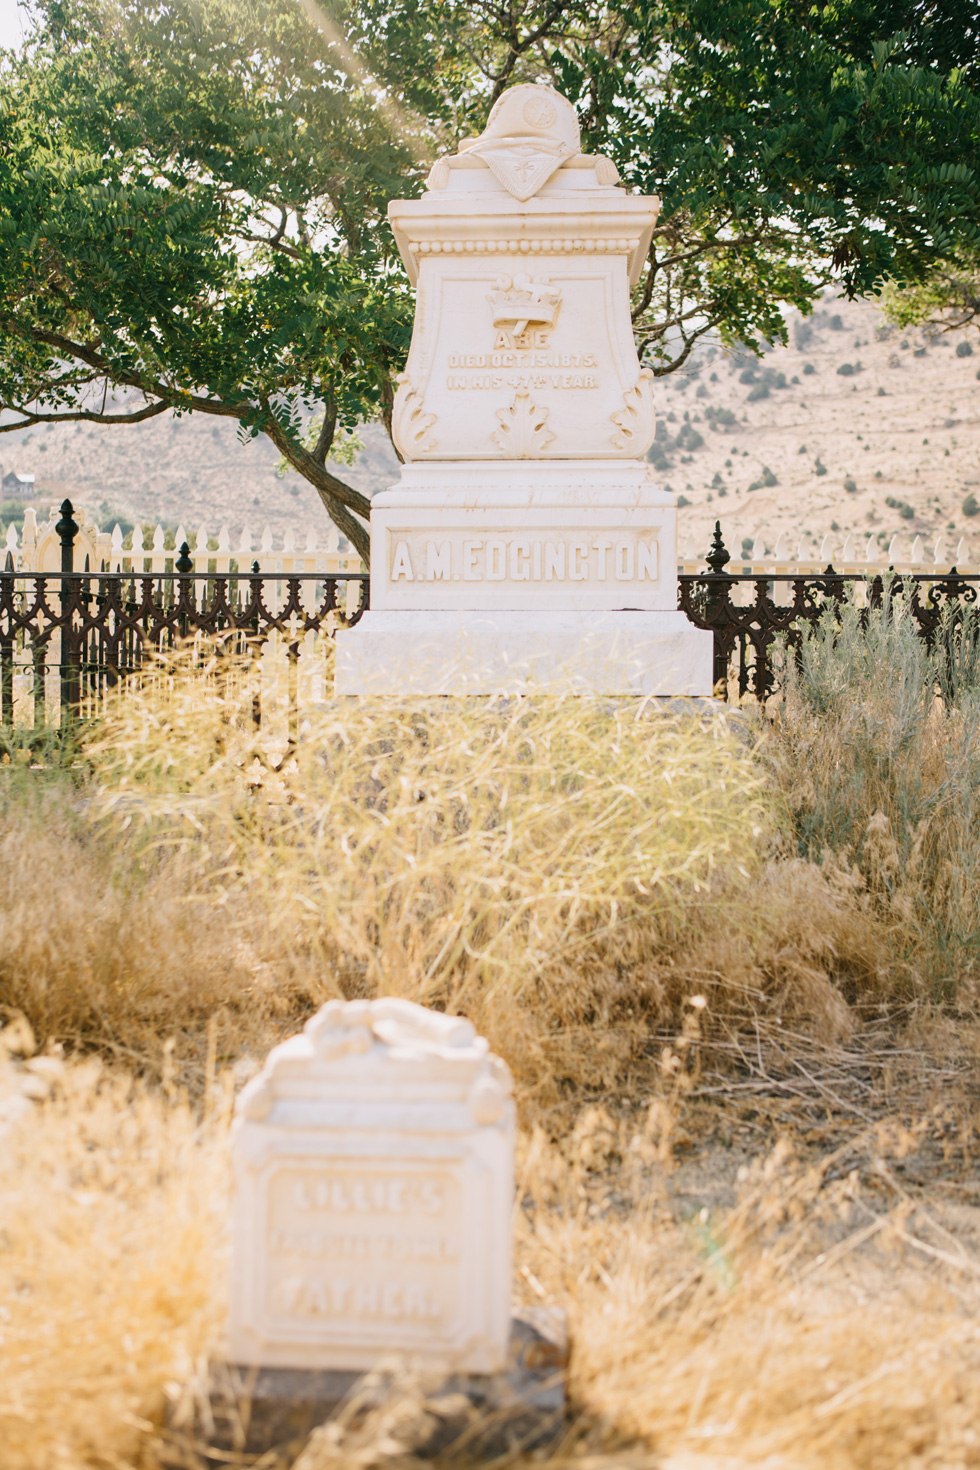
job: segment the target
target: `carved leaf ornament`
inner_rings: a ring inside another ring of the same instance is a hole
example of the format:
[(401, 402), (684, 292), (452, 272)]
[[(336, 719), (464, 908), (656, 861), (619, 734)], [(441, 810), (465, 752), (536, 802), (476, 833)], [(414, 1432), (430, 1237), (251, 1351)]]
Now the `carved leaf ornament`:
[(554, 441), (556, 436), (545, 424), (550, 410), (533, 403), (528, 391), (519, 391), (510, 406), (496, 411), (499, 427), (491, 436), (492, 440), (507, 458), (529, 458), (541, 453)]
[(642, 369), (636, 383), (624, 392), (624, 408), (609, 416), (617, 430), (609, 437), (613, 447), (620, 450), (627, 449), (635, 443), (646, 443), (650, 432), (651, 405), (647, 384), (654, 374), (648, 369)]
[(421, 452), (433, 452), (438, 446), (438, 441), (429, 432), (438, 420), (435, 414), (425, 412), (422, 405), (422, 397), (408, 381), (405, 373), (399, 376), (399, 388), (396, 399), (393, 429), (395, 440), (407, 459), (411, 459)]

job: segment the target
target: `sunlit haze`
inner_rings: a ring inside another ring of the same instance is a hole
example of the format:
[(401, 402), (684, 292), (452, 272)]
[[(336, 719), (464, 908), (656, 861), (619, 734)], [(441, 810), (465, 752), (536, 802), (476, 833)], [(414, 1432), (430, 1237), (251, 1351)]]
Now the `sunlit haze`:
[(29, 24), (26, 12), (13, 0), (0, 0), (0, 47), (7, 49), (20, 47)]

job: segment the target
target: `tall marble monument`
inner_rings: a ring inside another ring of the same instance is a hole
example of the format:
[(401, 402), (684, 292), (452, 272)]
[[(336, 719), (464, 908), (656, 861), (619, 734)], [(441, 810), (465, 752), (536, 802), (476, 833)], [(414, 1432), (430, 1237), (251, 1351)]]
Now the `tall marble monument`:
[(399, 484), (375, 498), (372, 510), (371, 607), (356, 627), (336, 637), (337, 693), (483, 693), (560, 685), (606, 693), (711, 694), (712, 640), (677, 611), (675, 507), (672, 495), (656, 487), (646, 456), (655, 428), (651, 375), (638, 361), (631, 328), (629, 290), (643, 268), (660, 201), (624, 193), (611, 160), (582, 153), (575, 108), (547, 85), (520, 85), (501, 95), (482, 134), (434, 165), (421, 199), (392, 201), (388, 214), (408, 273), (418, 292), (411, 351), (394, 400), (394, 437), (405, 462)]

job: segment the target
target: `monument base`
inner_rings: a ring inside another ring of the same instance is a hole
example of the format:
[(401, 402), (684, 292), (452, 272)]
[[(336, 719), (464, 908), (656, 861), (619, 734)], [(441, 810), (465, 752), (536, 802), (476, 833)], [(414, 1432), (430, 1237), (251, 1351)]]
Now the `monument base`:
[(710, 632), (694, 628), (683, 613), (675, 611), (556, 612), (474, 611), (368, 611), (354, 628), (337, 632), (335, 648), (335, 690), (338, 695), (377, 695), (400, 696), (512, 694), (554, 690), (588, 694), (655, 696), (709, 696), (712, 692), (713, 638)]
[(253, 1368), (218, 1362), (208, 1364), (207, 1378), (166, 1396), (165, 1442), (157, 1451), (163, 1465), (179, 1470), (192, 1463), (217, 1467), (244, 1456), (264, 1456), (276, 1451), (291, 1463), (311, 1433), (326, 1434), (336, 1457), (349, 1443), (354, 1464), (359, 1443), (372, 1435), (371, 1419), (385, 1414), (386, 1425), (373, 1431), (397, 1439), (404, 1458), (432, 1459), (460, 1444), (470, 1462), (541, 1449), (559, 1440), (567, 1430), (565, 1376), (568, 1354), (566, 1315), (558, 1308), (518, 1308), (513, 1315), (507, 1364), (500, 1374), (413, 1375), (382, 1370), (368, 1375), (354, 1371)]

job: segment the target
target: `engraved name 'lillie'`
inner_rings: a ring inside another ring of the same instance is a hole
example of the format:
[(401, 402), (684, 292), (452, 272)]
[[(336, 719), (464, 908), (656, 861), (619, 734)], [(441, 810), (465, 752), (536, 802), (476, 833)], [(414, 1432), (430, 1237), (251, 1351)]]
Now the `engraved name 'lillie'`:
[(326, 1176), (314, 1179), (296, 1181), (293, 1188), (293, 1204), (297, 1210), (330, 1210), (339, 1212), (404, 1214), (416, 1204), (428, 1215), (442, 1212), (444, 1204), (443, 1189), (437, 1181), (427, 1180), (343, 1178)]
[(658, 581), (658, 547), (656, 537), (543, 538), (516, 534), (507, 536), (436, 541), (428, 540), (414, 548), (404, 539), (394, 541), (390, 567), (391, 583), (418, 581), (557, 582)]

